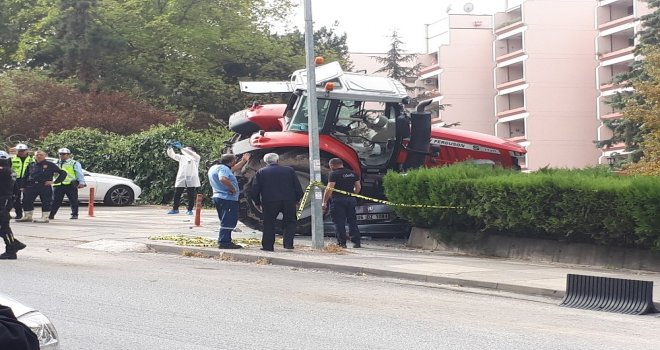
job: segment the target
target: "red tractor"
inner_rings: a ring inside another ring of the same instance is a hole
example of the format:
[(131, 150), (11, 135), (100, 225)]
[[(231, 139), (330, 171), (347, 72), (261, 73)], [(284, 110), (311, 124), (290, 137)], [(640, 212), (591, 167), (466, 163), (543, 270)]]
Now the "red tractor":
[[(316, 68), (321, 165), (323, 182), (327, 181), (328, 161), (332, 158), (341, 158), (345, 165), (360, 175), (363, 185), (362, 195), (384, 200), (383, 176), (389, 171), (401, 171), (422, 166), (436, 167), (468, 160), (518, 169), (518, 159), (527, 151), (519, 145), (493, 136), (469, 131), (431, 126), (431, 115), (423, 110), (431, 101), (422, 102), (415, 112), (408, 113), (405, 108), (410, 99), (403, 85), (394, 79), (347, 72), (343, 72), (338, 63), (330, 63)], [(260, 211), (245, 194), (249, 192), (255, 172), (264, 165), (260, 161), (265, 153), (274, 152), (280, 155), (280, 164), (294, 167), (303, 186), (309, 185), (309, 156), (306, 70), (294, 71), (290, 82), (241, 82), (241, 91), (255, 93), (291, 92), (288, 104), (261, 105), (257, 103), (230, 116), (229, 128), (236, 133), (230, 142), (233, 154), (251, 153), (252, 157), (239, 178), (242, 193), (240, 220), (250, 228), (261, 229)], [(360, 199), (356, 209), (361, 232), (366, 235), (408, 235), (410, 228), (409, 224), (396, 216), (388, 206)], [(298, 233), (309, 234), (311, 226), (309, 203), (299, 221)], [(329, 220), (324, 226), (326, 234), (335, 231)]]

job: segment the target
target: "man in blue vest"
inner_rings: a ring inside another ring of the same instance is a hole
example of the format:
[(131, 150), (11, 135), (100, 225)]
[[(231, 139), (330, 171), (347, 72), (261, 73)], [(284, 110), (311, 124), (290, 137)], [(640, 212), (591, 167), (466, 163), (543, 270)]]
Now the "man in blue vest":
[(34, 158), (28, 154), (28, 145), (19, 142), (15, 147), (17, 154), (11, 158), (11, 167), (16, 176), (15, 186), (13, 190), (14, 194), (13, 206), (16, 214), (15, 219), (21, 219), (23, 215), (22, 200), (21, 200), (27, 179), (27, 170), (29, 165), (35, 162)]
[(71, 207), (71, 215), (70, 219), (78, 219), (79, 208), (78, 193), (78, 189), (86, 187), (85, 179), (82, 169), (81, 164), (71, 158), (71, 151), (67, 148), (62, 148), (58, 150), (59, 157), (58, 166), (67, 173), (66, 178), (61, 183), (53, 185), (54, 189), (54, 195), (53, 202), (50, 213), (49, 219), (54, 219), (61, 205), (65, 195), (68, 199)]

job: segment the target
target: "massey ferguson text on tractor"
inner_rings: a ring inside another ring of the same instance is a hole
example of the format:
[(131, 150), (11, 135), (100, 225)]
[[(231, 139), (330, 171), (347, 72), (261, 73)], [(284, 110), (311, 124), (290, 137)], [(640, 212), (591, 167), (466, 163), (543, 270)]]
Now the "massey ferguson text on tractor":
[[(362, 195), (373, 198), (384, 199), (383, 178), (389, 170), (400, 171), (420, 167), (436, 167), (469, 160), (519, 169), (518, 158), (527, 152), (522, 146), (487, 134), (432, 126), (430, 113), (423, 111), (431, 101), (421, 102), (415, 111), (409, 113), (405, 108), (410, 99), (403, 85), (392, 78), (344, 72), (337, 62), (316, 67), (316, 83), (318, 95), (318, 114), (322, 175), (323, 182), (327, 183), (328, 161), (332, 158), (341, 158), (345, 165), (360, 176), (363, 184)], [(302, 186), (307, 187), (309, 183), (307, 90), (306, 83), (306, 69), (293, 72), (290, 82), (240, 82), (241, 90), (250, 93), (291, 93), (287, 104), (255, 104), (230, 116), (229, 127), (235, 134), (230, 141), (232, 154), (253, 153), (250, 162), (245, 166), (239, 179), (242, 194), (239, 219), (250, 228), (261, 229), (259, 208), (244, 194), (249, 192), (256, 171), (261, 167), (260, 160), (265, 153), (274, 152), (280, 155), (280, 164), (290, 166), (296, 170)], [(406, 236), (410, 230), (410, 224), (396, 216), (387, 205), (361, 200), (356, 208), (360, 230), (365, 235), (383, 235)], [(310, 210), (305, 208), (298, 223), (298, 231), (304, 235), (310, 232)], [(333, 233), (334, 228), (328, 220), (324, 226), (325, 233)]]

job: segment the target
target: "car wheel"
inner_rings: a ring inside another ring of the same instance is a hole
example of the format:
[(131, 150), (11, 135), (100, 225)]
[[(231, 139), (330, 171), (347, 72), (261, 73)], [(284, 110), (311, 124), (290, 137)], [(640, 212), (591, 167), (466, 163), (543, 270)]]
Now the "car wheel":
[(122, 185), (118, 185), (111, 188), (107, 193), (104, 199), (104, 203), (109, 205), (116, 206), (124, 206), (131, 205), (134, 201), (134, 192), (130, 187)]

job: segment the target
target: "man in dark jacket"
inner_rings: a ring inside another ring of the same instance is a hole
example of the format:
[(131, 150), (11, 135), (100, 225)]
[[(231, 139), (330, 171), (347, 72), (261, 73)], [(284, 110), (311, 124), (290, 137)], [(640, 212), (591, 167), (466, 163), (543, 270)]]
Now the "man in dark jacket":
[(16, 252), (27, 247), (25, 245), (14, 238), (10, 225), (10, 217), (9, 212), (13, 204), (12, 198), (14, 189), (15, 173), (12, 171), (9, 156), (6, 152), (0, 150), (0, 234), (5, 244), (5, 252), (0, 255), (0, 259), (16, 259), (17, 257)]
[[(28, 178), (23, 191), (24, 197), (23, 204), (24, 214), (23, 218), (15, 221), (20, 222), (27, 222), (32, 221), (34, 206), (34, 202), (37, 196), (39, 196), (42, 204), (42, 215), (41, 219), (35, 219), (34, 222), (41, 222), (45, 223), (49, 222), (49, 218), (53, 196), (52, 185), (60, 183), (66, 179), (67, 175), (66, 171), (62, 170), (55, 164), (46, 160), (47, 154), (41, 150), (34, 153), (36, 162), (32, 164), (28, 167)], [(55, 174), (59, 175), (56, 180), (52, 180)]]
[(350, 233), (354, 248), (361, 248), (361, 235), (357, 223), (357, 218), (355, 208), (357, 204), (356, 198), (351, 196), (340, 193), (333, 193), (334, 189), (340, 190), (344, 192), (358, 194), (361, 190), (361, 183), (357, 174), (349, 169), (344, 168), (343, 161), (339, 158), (334, 158), (329, 161), (331, 171), (329, 175), (327, 187), (324, 193), (322, 208), (327, 213), (329, 201), (330, 203), (329, 209), (334, 223), (338, 247), (346, 248), (346, 234), (345, 225), (348, 223)]
[(23, 350), (39, 350), (40, 348), (38, 337), (36, 335), (29, 327), (17, 320), (11, 308), (0, 304), (0, 349)]
[(293, 249), (294, 238), (296, 226), (296, 205), (303, 196), (303, 189), (293, 168), (278, 165), (279, 156), (275, 153), (269, 153), (262, 157), (267, 166), (258, 170), (253, 182), (250, 195), (256, 205), (262, 206), (263, 231), (261, 250), (274, 251), (276, 217), (282, 212), (283, 217), (282, 221), (284, 229), (283, 245), (284, 249)]

